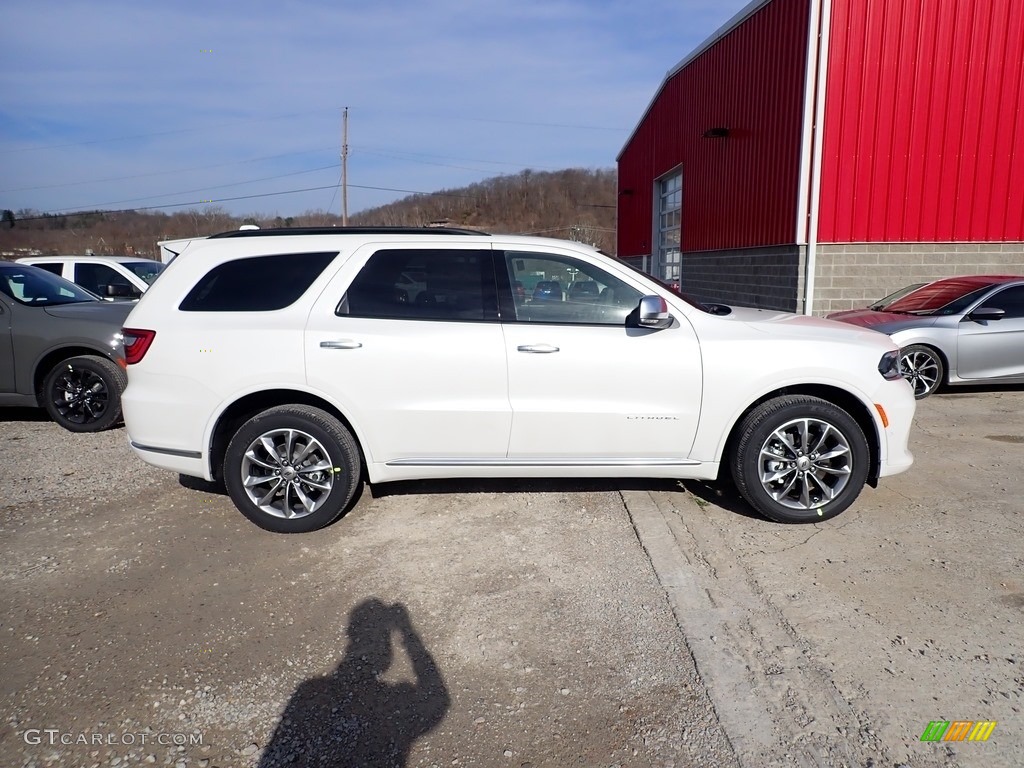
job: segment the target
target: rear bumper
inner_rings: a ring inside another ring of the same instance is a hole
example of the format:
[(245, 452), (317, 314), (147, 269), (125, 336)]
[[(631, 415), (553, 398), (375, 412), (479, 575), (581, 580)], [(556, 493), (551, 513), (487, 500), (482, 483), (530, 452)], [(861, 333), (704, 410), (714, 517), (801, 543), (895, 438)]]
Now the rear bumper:
[(129, 437), (128, 444), (133, 453), (145, 462), (153, 466), (186, 475), (202, 478), (209, 481), (213, 479), (206, 469), (207, 463), (199, 452), (181, 451), (136, 443)]

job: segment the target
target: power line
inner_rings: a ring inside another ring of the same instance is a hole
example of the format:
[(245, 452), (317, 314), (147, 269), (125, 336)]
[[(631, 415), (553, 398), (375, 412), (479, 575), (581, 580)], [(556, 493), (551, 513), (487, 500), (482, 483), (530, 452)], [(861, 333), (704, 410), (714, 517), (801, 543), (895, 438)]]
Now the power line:
[[(343, 107), (331, 107), (321, 109), (267, 116), (244, 118), (206, 126), (128, 135), (30, 147), (18, 147), (7, 149), (0, 149), (0, 155), (22, 152), (32, 152), (92, 145), (198, 132), (251, 122), (265, 122), (320, 113), (337, 111)], [(477, 117), (460, 117), (449, 115), (434, 115), (431, 119), (461, 122), (479, 122), (497, 124), (581, 130), (603, 131), (620, 133), (629, 129), (621, 127), (602, 126), (494, 119)], [(414, 118), (423, 121), (424, 115), (415, 113)], [(412, 113), (391, 113), (399, 115)]]
[[(148, 206), (139, 206), (130, 208), (109, 210), (87, 210), (56, 212), (51, 212), (40, 215), (19, 217), (17, 221), (27, 221), (40, 220), (48, 218), (81, 216), (99, 213), (110, 214), (183, 207), (250, 199), (278, 196), (330, 189), (337, 189), (337, 185), (328, 185), (315, 187), (284, 191), (188, 202)], [(349, 184), (350, 187), (375, 191), (396, 192), (415, 195), (427, 195), (443, 197), (471, 198), (471, 196), (442, 191), (428, 192), (395, 188), (388, 188), (364, 185)]]
[(534, 122), (467, 117), (469, 118), (454, 118), (465, 120), (471, 122), (479, 122), (536, 127), (547, 127), (584, 130), (590, 130), (616, 132), (621, 132), (629, 129), (626, 128), (603, 126)]
[(70, 182), (59, 184), (44, 185), (0, 190), (0, 193), (7, 193), (40, 190), (128, 180), (181, 173), (225, 167), (293, 156), (333, 150), (335, 147), (323, 147), (323, 148), (278, 154), (216, 164), (164, 171), (159, 171), (118, 177)]
[(340, 106), (315, 110), (271, 116), (244, 118), (208, 126), (145, 133), (125, 136), (85, 140), (73, 142), (32, 147), (22, 147), (0, 150), (0, 154), (8, 154), (18, 152), (29, 152), (91, 145), (170, 135), (175, 135), (224, 127), (241, 123), (278, 120), (293, 117), (297, 117), (340, 109)]
[(578, 224), (566, 226), (556, 227), (528, 232), (520, 232), (519, 235), (536, 235), (559, 231), (569, 231), (584, 230), (599, 232), (608, 232), (615, 233), (617, 230), (613, 228), (603, 228), (586, 224)]
[[(225, 167), (332, 150), (333, 146), (297, 152), (284, 153), (218, 164), (108, 178), (0, 190), (0, 194), (7, 194), (15, 192), (43, 190), (138, 179)], [(389, 152), (380, 148), (373, 148), (360, 145), (350, 145), (351, 148), (359, 149), (365, 154), (433, 166), (446, 167), (483, 173), (487, 173), (490, 169), (474, 168), (418, 159), (422, 157), (433, 157), (445, 159), (462, 159), (423, 153), (411, 153), (399, 151)], [(100, 203), (95, 207), (125, 203), (137, 200), (144, 200), (202, 191), (206, 189), (216, 189), (311, 172), (311, 170), (247, 181), (162, 194), (153, 196)], [(468, 159), (469, 161), (495, 165), (510, 166), (521, 169), (561, 170), (552, 166), (496, 161)], [(312, 170), (324, 170), (335, 165)]]
[[(336, 147), (323, 147), (315, 149), (250, 158), (231, 162), (131, 175), (44, 185), (6, 189), (0, 189), (0, 194), (62, 188), (129, 180), (212, 169), (333, 150)], [(365, 154), (434, 166), (446, 167), (487, 173), (487, 169), (474, 168), (427, 161), (417, 158), (426, 157), (461, 160), (464, 158), (454, 158), (438, 155), (387, 150), (383, 148), (350, 145), (350, 148), (361, 150)], [(470, 162), (476, 162), (493, 165), (511, 166), (522, 169), (527, 168), (535, 168), (545, 170), (560, 170), (559, 168), (534, 164), (472, 159), (464, 159)], [(167, 197), (174, 194), (185, 194), (194, 190), (189, 190), (179, 193), (167, 193)]]
[[(454, 160), (464, 162), (471, 162), (492, 165), (512, 166), (518, 168), (537, 168), (547, 170), (561, 170), (561, 167), (549, 166), (517, 162), (488, 160), (472, 158), (466, 158), (392, 150), (385, 148), (362, 145), (349, 145), (353, 148), (358, 149), (367, 154), (374, 154), (380, 156), (426, 163), (416, 159), (418, 157), (432, 158), (444, 160)], [(482, 169), (468, 168), (461, 166), (449, 166), (443, 163), (427, 163), (428, 164), (477, 171)]]
[[(233, 187), (265, 181), (272, 180), (337, 168), (339, 164), (335, 163), (330, 165), (317, 168), (266, 177), (231, 183), (204, 187), (193, 189), (129, 199), (99, 203), (85, 207), (92, 208), (97, 208), (108, 205), (114, 205), (140, 201), (150, 200), (217, 189)], [(55, 211), (48, 211), (45, 213), (52, 213)], [(55, 209), (59, 211), (64, 209)]]

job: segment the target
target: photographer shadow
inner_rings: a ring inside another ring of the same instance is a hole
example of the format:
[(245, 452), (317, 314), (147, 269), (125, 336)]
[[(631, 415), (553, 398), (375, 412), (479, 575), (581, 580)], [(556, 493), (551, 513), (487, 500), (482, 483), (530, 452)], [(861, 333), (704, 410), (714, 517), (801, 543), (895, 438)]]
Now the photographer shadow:
[[(259, 768), (315, 766), (358, 766), (398, 768), (405, 766), (414, 741), (439, 725), (450, 706), (450, 695), (438, 668), (411, 623), (408, 612), (402, 604), (388, 605), (377, 599), (367, 599), (351, 611), (347, 632), (348, 642), (345, 655), (332, 674), (305, 680), (292, 696), (261, 758)], [(397, 640), (404, 650), (414, 681), (389, 682), (381, 678), (393, 667), (393, 643)]]

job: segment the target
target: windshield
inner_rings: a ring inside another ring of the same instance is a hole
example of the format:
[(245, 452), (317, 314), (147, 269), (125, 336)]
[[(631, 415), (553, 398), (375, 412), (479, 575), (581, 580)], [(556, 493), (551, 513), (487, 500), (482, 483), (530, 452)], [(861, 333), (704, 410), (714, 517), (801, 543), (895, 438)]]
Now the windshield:
[(36, 307), (41, 307), (100, 301), (98, 297), (77, 285), (42, 269), (22, 264), (0, 264), (0, 292), (21, 304)]
[(152, 284), (160, 274), (166, 266), (164, 263), (148, 260), (143, 261), (125, 262), (124, 265), (148, 284)]
[(998, 283), (988, 280), (980, 281), (976, 278), (951, 278), (926, 285), (896, 300), (886, 307), (886, 311), (897, 313), (950, 315), (962, 312), (982, 295)]
[(927, 284), (925, 283), (916, 283), (905, 287), (895, 292), (890, 294), (870, 305), (869, 309), (880, 311), (886, 311), (891, 304)]

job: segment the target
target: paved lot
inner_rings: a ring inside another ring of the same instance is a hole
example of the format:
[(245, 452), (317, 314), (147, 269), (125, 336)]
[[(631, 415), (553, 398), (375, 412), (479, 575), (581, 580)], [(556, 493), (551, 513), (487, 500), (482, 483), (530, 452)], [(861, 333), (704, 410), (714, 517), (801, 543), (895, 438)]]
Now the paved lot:
[[(729, 491), (690, 483), (420, 483), (367, 491), (351, 513), (326, 531), (296, 538), (266, 534), (245, 521), (224, 497), (181, 485), (177, 478), (145, 467), (125, 450), (123, 430), (92, 436), (68, 435), (27, 411), (0, 415), (0, 534), (0, 694), (6, 719), (0, 731), (0, 765), (166, 765), (197, 766), (345, 765), (488, 766), (807, 765), (1014, 766), (1023, 764), (1024, 538), (1024, 390), (949, 393), (921, 403), (913, 443), (918, 462), (912, 472), (886, 480), (837, 519), (817, 526), (783, 527), (754, 517)], [(995, 720), (998, 724), (986, 743), (921, 743), (918, 738), (931, 720)]]

